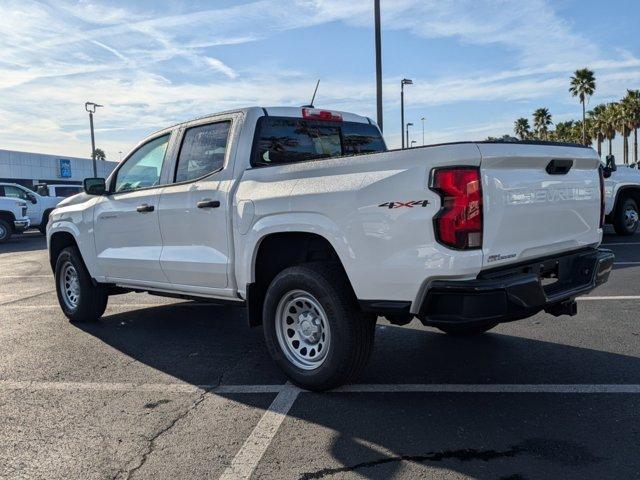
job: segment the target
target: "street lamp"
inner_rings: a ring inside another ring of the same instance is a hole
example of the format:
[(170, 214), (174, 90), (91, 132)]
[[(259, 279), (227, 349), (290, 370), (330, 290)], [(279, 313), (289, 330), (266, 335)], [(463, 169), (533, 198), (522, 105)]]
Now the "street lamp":
[(401, 80), (401, 128), (402, 146), (403, 150), (405, 147), (404, 136), (403, 138), (402, 132), (404, 128), (404, 86), (407, 85), (412, 85), (414, 81), (405, 78)]
[(410, 147), (409, 140), (409, 127), (414, 125), (410, 122), (406, 124), (406, 145), (408, 149)]
[(374, 0), (375, 31), (376, 68), (376, 92), (377, 114), (377, 122), (381, 132), (383, 131), (383, 116), (382, 93), (382, 75), (381, 52), (381, 33), (380, 10), (380, 0)]
[(104, 106), (91, 102), (85, 102), (85, 109), (89, 114), (90, 126), (91, 136), (92, 154), (93, 172), (93, 176), (97, 178), (97, 168), (95, 150), (95, 139), (94, 134), (93, 115), (96, 111), (96, 109)]
[(422, 146), (426, 145), (425, 144), (425, 117), (423, 117), (421, 118), (422, 126)]

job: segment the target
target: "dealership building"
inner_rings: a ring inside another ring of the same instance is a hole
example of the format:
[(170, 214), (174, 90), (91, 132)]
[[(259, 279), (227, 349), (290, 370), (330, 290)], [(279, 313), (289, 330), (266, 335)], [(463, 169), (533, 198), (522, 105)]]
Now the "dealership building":
[[(0, 182), (18, 183), (34, 190), (36, 184), (40, 183), (55, 184), (68, 184), (79, 185), (86, 177), (93, 177), (92, 159), (74, 157), (5, 150), (0, 149)], [(97, 165), (97, 176), (106, 178), (116, 166), (118, 162), (98, 160)]]

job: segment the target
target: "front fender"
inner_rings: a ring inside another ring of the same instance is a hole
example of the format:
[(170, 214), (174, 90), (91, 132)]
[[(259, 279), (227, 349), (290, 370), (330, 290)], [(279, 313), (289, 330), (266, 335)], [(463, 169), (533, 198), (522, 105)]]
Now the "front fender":
[(236, 274), (238, 282), (238, 290), (241, 296), (246, 297), (246, 284), (255, 282), (255, 264), (258, 250), (262, 240), (272, 233), (291, 233), (295, 232), (316, 234), (324, 238), (331, 244), (338, 256), (348, 276), (351, 280), (350, 271), (353, 267), (354, 253), (345, 235), (333, 221), (322, 214), (309, 212), (288, 212), (265, 216), (256, 221), (245, 235), (240, 235), (239, 240), (236, 270)]
[(51, 241), (54, 236), (61, 233), (66, 233), (72, 235), (77, 245), (83, 260), (91, 276), (97, 281), (105, 281), (104, 273), (96, 261), (97, 259), (94, 239), (93, 220), (93, 206), (82, 208), (77, 205), (65, 207), (56, 209), (51, 212), (47, 230), (47, 247), (51, 252)]

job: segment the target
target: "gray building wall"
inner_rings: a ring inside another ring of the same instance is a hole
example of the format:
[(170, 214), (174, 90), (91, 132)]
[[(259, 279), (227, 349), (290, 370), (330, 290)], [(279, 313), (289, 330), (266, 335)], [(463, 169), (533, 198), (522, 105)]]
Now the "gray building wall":
[[(5, 150), (0, 149), (0, 181), (8, 181), (21, 184), (30, 187), (38, 183), (59, 184), (80, 184), (85, 178), (93, 176), (92, 159), (74, 157)], [(119, 162), (107, 161), (97, 161), (97, 177), (107, 177)], [(71, 169), (71, 178), (61, 178), (60, 165), (60, 159), (69, 160)]]

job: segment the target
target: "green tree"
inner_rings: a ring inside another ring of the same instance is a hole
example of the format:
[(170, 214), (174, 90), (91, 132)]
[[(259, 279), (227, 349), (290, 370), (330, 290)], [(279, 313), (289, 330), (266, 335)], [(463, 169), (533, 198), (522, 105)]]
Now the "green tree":
[(106, 161), (106, 156), (105, 152), (101, 149), (100, 148), (96, 148), (95, 151), (95, 156), (96, 160)]
[(547, 138), (548, 132), (548, 128), (552, 123), (552, 117), (547, 108), (538, 108), (533, 115), (534, 123), (534, 127), (536, 134), (537, 138), (544, 140), (548, 139)]
[(582, 139), (583, 144), (586, 144), (586, 101), (594, 92), (596, 88), (596, 83), (594, 73), (593, 71), (586, 68), (576, 70), (571, 78), (569, 91), (574, 97), (578, 97), (582, 105), (582, 118), (583, 122)]
[[(634, 163), (638, 163), (638, 130), (640, 127), (640, 90), (627, 90), (627, 95), (622, 99), (621, 103), (623, 107), (627, 125), (629, 132), (633, 131), (634, 135), (633, 156)], [(628, 143), (626, 146), (627, 154), (627, 158), (629, 157), (628, 150)]]
[(514, 132), (516, 136), (520, 137), (521, 140), (524, 140), (528, 138), (530, 134), (530, 127), (529, 122), (527, 118), (518, 118), (514, 123)]
[(590, 125), (590, 136), (596, 139), (598, 155), (601, 156), (601, 151), (602, 143), (605, 138), (604, 133), (606, 129), (606, 119), (605, 114), (606, 108), (606, 104), (599, 104), (590, 111), (589, 110), (587, 118), (588, 118)]
[(604, 138), (608, 141), (608, 151), (610, 156), (612, 153), (612, 141), (616, 135), (616, 127), (618, 120), (618, 115), (619, 107), (617, 103), (608, 103), (603, 113), (603, 134)]
[(553, 140), (561, 142), (573, 142), (574, 140), (572, 135), (574, 122), (571, 119), (570, 121), (560, 122), (556, 123), (554, 132), (553, 130), (550, 135)]

